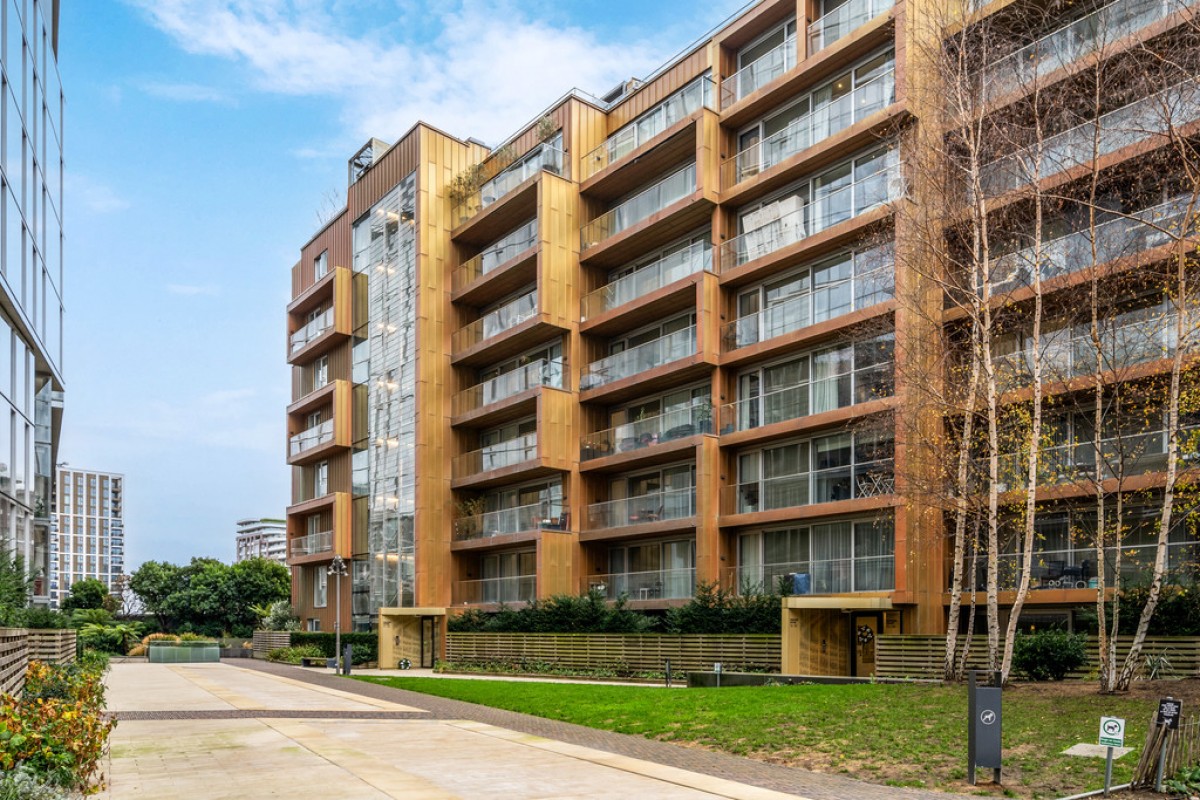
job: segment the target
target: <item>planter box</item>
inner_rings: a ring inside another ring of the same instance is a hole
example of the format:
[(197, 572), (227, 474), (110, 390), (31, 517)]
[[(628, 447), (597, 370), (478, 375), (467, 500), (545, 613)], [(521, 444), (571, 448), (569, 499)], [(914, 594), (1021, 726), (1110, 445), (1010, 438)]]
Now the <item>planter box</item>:
[(218, 663), (220, 659), (220, 647), (217, 643), (185, 644), (160, 644), (153, 642), (149, 646), (148, 657), (150, 663)]
[(27, 633), (27, 637), (30, 661), (35, 660), (50, 664), (66, 664), (74, 661), (76, 653), (76, 631), (72, 629), (29, 629)]

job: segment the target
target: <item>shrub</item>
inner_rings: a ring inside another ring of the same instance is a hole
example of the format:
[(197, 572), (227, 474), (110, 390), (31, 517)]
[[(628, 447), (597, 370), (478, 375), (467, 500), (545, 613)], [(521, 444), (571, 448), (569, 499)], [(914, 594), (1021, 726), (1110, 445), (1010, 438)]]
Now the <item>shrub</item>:
[(302, 658), (326, 658), (319, 647), (311, 645), (299, 646), (275, 649), (268, 652), (267, 661), (300, 665)]
[[(361, 664), (378, 661), (378, 634), (369, 632), (347, 632), (341, 634), (341, 646), (352, 645), (352, 664)], [(292, 632), (290, 640), (292, 647), (311, 646), (320, 649), (318, 655), (330, 658), (335, 657), (336, 637), (335, 633), (319, 632)]]
[[(20, 769), (41, 781), (91, 794), (103, 788), (103, 777), (99, 771), (109, 734), (116, 723), (103, 717), (104, 698), (103, 673), (108, 660), (89, 656), (72, 664), (52, 666), (33, 661), (27, 673), (25, 691), (21, 699), (10, 696), (0, 696), (0, 769), (8, 773)], [(18, 798), (17, 788), (8, 786)]]
[(0, 773), (0, 800), (75, 800), (81, 796), (76, 792), (65, 789), (43, 778), (28, 766), (22, 765), (13, 770)]
[(69, 616), (58, 611), (42, 608), (31, 608), (25, 610), (22, 626), (29, 629), (65, 629), (71, 627), (71, 621)]
[(1086, 636), (1058, 630), (1049, 630), (1026, 634), (1018, 634), (1014, 644), (1013, 667), (1036, 681), (1060, 681), (1070, 672), (1084, 665), (1087, 659)]
[(714, 584), (699, 584), (693, 597), (686, 605), (668, 610), (666, 621), (666, 632), (681, 634), (778, 634), (781, 630), (780, 596), (760, 593), (731, 594)]
[(542, 600), (535, 600), (519, 608), (502, 605), (498, 611), (488, 614), (473, 608), (448, 620), (448, 630), (456, 632), (590, 633), (640, 633), (652, 631), (656, 624), (655, 617), (627, 608), (627, 599), (623, 596), (610, 606), (602, 592), (594, 590), (583, 596), (559, 595)]

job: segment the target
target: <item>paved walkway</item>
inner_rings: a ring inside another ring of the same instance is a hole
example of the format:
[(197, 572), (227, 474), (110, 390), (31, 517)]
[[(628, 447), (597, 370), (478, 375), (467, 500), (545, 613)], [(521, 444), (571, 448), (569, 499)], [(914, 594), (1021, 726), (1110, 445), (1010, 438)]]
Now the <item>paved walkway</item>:
[[(425, 711), (436, 719), (474, 721), (509, 731), (584, 749), (679, 770), (694, 776), (707, 776), (747, 787), (754, 787), (812, 800), (965, 800), (966, 796), (864, 783), (844, 776), (819, 773), (765, 763), (696, 748), (685, 747), (635, 736), (604, 731), (504, 710), (341, 678), (323, 670), (310, 670), (257, 660), (237, 662), (252, 670), (291, 678), (318, 687), (340, 689), (363, 697), (393, 702)], [(574, 798), (574, 787), (560, 786), (558, 796)], [(534, 797), (539, 795), (518, 793), (509, 797)]]
[(496, 726), (467, 715), (446, 715), (387, 695), (391, 690), (330, 676), (314, 681), (302, 670), (285, 667), (265, 670), (258, 662), (239, 661), (219, 664), (167, 665), (140, 663), (114, 664), (108, 678), (108, 708), (120, 720), (112, 739), (108, 797), (181, 797), (210, 799), (271, 797), (448, 799), (453, 798), (588, 798), (637, 797), (688, 800), (719, 798), (781, 800), (792, 795), (666, 764)]

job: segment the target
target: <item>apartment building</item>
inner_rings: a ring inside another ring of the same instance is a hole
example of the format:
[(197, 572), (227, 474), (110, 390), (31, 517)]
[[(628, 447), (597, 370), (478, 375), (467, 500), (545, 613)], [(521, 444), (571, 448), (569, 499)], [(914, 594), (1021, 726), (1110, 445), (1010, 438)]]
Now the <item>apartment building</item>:
[(246, 519), (237, 521), (235, 562), (256, 558), (264, 558), (287, 564), (287, 545), (286, 524), (284, 519), (260, 518), (262, 519)]
[(3, 174), (3, 245), (0, 249), (0, 411), (8, 416), (0, 426), (0, 551), (20, 556), (34, 578), (33, 602), (44, 606), (50, 600), (52, 494), (62, 412), (63, 238), (63, 94), (57, 67), (59, 0), (5, 0), (2, 5), (4, 47), (0, 51), (3, 68), (3, 145), (0, 149), (0, 168)]
[[(332, 630), (328, 564), (338, 555), (350, 565), (341, 600), (346, 627), (382, 626), (410, 658), (432, 659), (446, 614), (592, 589), (650, 610), (685, 602), (702, 582), (736, 592), (786, 582), (784, 669), (797, 673), (871, 674), (874, 634), (944, 632), (952, 558), (946, 510), (918, 491), (946, 460), (928, 452), (954, 418), (925, 402), (964, 326), (930, 264), (957, 267), (950, 253), (963, 206), (923, 166), (948, 138), (931, 104), (948, 95), (940, 30), (1004, 30), (988, 46), (1007, 48), (984, 82), (995, 103), (981, 113), (1019, 127), (1029, 75), (1070, 95), (1076, 62), (1120, 57), (1123, 45), (1169, 35), (1191, 19), (1180, 5), (1115, 2), (1065, 8), (999, 3), (953, 16), (903, 0), (761, 0), (644, 80), (630, 81), (600, 98), (572, 90), (499, 147), (490, 150), (419, 122), (393, 145), (374, 139), (350, 160), (347, 207), (302, 247), (287, 313), (293, 401), (287, 412), (293, 495), (287, 525), (296, 606)], [(1057, 487), (1064, 504), (1041, 517), (1050, 564), (1026, 610), (1056, 615), (1096, 601), (1083, 567), (1087, 550), (1070, 544), (1071, 494)], [(1061, 186), (1081, 164), (1103, 157), (1106, 182), (1119, 186), (1121, 165), (1156, 143), (1118, 135), (1096, 159), (1071, 149), (1075, 129), (1059, 124)], [(999, 198), (1023, 157), (1015, 148), (985, 169), (984, 190)], [(1111, 223), (1153, 248), (1147, 218), (1116, 211)], [(1003, 358), (1022, 363), (1022, 331), (1009, 326)], [(1069, 251), (1047, 247), (1037, 253), (1068, 260), (1055, 275), (1080, 271)], [(1156, 460), (1147, 459), (1140, 488), (1152, 490)], [(1014, 282), (1004, 304), (1024, 308)], [(1108, 105), (1138, 102), (1123, 91)]]
[(59, 607), (68, 596), (73, 583), (89, 578), (101, 580), (113, 594), (123, 593), (124, 555), (123, 491), (125, 478), (122, 474), (64, 467), (58, 467), (56, 501), (53, 517), (53, 534), (50, 544), (49, 592), (52, 607)]

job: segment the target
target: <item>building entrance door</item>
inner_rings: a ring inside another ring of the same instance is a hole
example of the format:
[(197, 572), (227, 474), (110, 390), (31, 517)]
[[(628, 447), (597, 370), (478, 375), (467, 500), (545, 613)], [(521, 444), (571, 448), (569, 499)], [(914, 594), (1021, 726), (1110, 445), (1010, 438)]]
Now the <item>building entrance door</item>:
[(876, 640), (882, 629), (882, 619), (880, 613), (857, 613), (852, 616), (851, 632), (852, 674), (858, 677), (869, 677), (875, 675), (876, 663)]
[(436, 617), (420, 617), (420, 667), (430, 669), (434, 667), (437, 654), (437, 633), (438, 627)]

